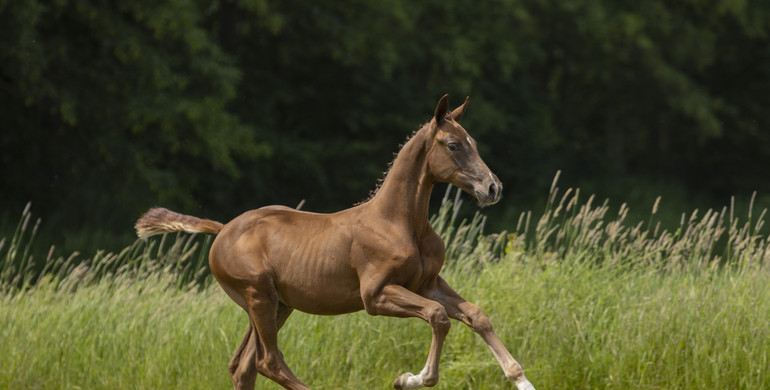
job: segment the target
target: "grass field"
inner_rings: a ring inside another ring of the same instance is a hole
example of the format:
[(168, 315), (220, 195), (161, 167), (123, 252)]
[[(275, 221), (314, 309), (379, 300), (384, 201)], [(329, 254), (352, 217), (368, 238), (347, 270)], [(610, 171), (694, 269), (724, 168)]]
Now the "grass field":
[[(482, 234), (483, 217), (464, 222), (453, 219), (460, 202), (449, 199), (432, 221), (449, 245), (444, 277), (466, 298), (479, 304), (490, 317), (498, 334), (524, 368), (530, 381), (539, 389), (770, 389), (768, 352), (770, 348), (770, 283), (768, 239), (756, 235), (765, 215), (740, 220), (727, 209), (721, 212), (690, 213), (675, 232), (656, 231), (654, 217), (637, 225), (624, 220), (623, 212), (610, 216), (606, 207), (581, 198), (577, 190), (559, 194), (552, 188), (550, 205), (538, 216), (524, 214), (513, 234)], [(247, 327), (246, 315), (205, 274), (205, 256), (198, 247), (207, 243), (181, 236), (135, 244), (118, 254), (96, 254), (83, 266), (78, 256), (46, 260), (51, 264), (43, 274), (32, 273), (24, 254), (30, 240), (21, 228), (1, 246), (0, 288), (0, 389), (231, 389), (226, 366)], [(398, 374), (422, 369), (431, 337), (428, 325), (419, 320), (373, 317), (360, 313), (332, 318), (293, 313), (279, 338), (287, 362), (301, 379), (315, 389), (387, 389)], [(481, 339), (454, 321), (442, 357), (440, 389), (512, 389)], [(260, 377), (256, 388), (280, 388)]]

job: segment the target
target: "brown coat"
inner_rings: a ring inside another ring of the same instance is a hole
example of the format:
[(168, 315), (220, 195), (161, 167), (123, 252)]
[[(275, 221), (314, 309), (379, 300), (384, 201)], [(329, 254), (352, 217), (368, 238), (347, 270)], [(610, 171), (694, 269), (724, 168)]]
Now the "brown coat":
[(475, 197), (482, 206), (496, 203), (501, 197), (502, 185), (479, 156), (475, 142), (459, 123), (467, 109), (468, 101), (449, 113), (446, 94), (438, 103), (433, 119), (414, 134), (398, 154), (382, 185), (368, 202), (331, 214), (310, 213), (281, 206), (269, 206), (246, 212), (225, 225), (217, 222), (179, 214), (163, 209), (152, 209), (137, 222), (137, 233), (143, 237), (164, 232), (181, 231), (217, 234), (209, 255), (211, 271), (226, 293), (247, 312), (250, 318), (249, 329), (229, 366), (236, 389), (253, 389), (256, 375), (260, 373), (289, 389), (308, 389), (288, 368), (277, 346), (277, 332), (294, 309), (313, 314), (336, 315), (365, 309), (371, 315), (420, 318), (431, 324), (433, 335), (426, 365), (419, 374), (404, 373), (393, 382), (394, 388), (416, 388), (438, 384), (439, 360), (444, 339), (450, 327), (449, 317), (461, 321), (480, 334), (501, 366), (506, 376), (521, 389), (533, 389), (520, 367), (496, 336), (488, 319), (479, 308), (463, 299), (439, 276), (444, 260), (444, 243), (428, 223), (428, 206), (434, 183), (449, 182)]

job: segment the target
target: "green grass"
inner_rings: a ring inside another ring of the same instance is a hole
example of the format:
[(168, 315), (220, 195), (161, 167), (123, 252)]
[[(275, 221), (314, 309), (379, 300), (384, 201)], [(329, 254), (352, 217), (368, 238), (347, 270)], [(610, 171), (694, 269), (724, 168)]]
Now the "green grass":
[[(609, 215), (604, 206), (552, 191), (548, 208), (538, 217), (524, 215), (514, 234), (484, 235), (481, 215), (470, 221), (456, 221), (459, 199), (448, 200), (432, 221), (448, 243), (449, 257), (443, 275), (464, 297), (480, 305), (491, 319), (499, 336), (524, 368), (530, 381), (539, 389), (760, 389), (769, 388), (770, 302), (767, 238), (754, 234), (764, 215), (742, 222), (728, 211), (690, 215), (675, 232), (656, 231), (654, 216), (638, 225), (626, 222), (623, 215)], [(200, 269), (206, 269), (198, 240), (181, 236), (132, 245), (121, 253), (93, 256), (85, 266), (77, 256), (51, 260), (47, 273), (37, 274), (21, 264), (27, 240), (9, 239), (1, 251), (0, 298), (0, 389), (231, 389), (226, 366), (247, 327), (246, 315)], [(373, 317), (360, 313), (332, 318), (293, 313), (279, 337), (286, 360), (298, 376), (314, 389), (387, 389), (394, 378), (405, 371), (418, 372), (424, 364), (430, 339), (430, 328), (421, 320)], [(454, 321), (442, 357), (440, 389), (512, 389), (479, 336)], [(256, 388), (279, 389), (276, 385), (260, 377)]]

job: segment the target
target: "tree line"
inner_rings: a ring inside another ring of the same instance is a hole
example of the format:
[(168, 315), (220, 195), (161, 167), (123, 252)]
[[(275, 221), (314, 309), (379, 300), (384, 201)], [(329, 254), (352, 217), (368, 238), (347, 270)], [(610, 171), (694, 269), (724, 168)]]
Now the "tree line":
[(453, 106), (472, 97), (464, 125), (477, 140), (484, 159), (507, 186), (502, 216), (544, 194), (556, 170), (563, 170), (562, 181), (601, 192), (633, 195), (655, 190), (704, 194), (716, 198), (753, 191), (769, 194), (770, 138), (767, 110), (770, 105), (770, 7), (759, 1), (597, 1), (501, 0), (485, 2), (384, 0), (375, 2), (348, 1), (188, 0), (109, 2), (94, 0), (0, 1), (0, 105), (2, 177), (0, 198), (6, 217), (17, 215), (27, 201), (57, 229), (101, 229), (124, 233), (139, 213), (156, 204), (225, 221), (246, 209), (274, 203), (293, 205), (306, 198), (308, 210), (332, 211), (365, 199), (401, 142), (429, 118), (439, 97), (448, 92)]

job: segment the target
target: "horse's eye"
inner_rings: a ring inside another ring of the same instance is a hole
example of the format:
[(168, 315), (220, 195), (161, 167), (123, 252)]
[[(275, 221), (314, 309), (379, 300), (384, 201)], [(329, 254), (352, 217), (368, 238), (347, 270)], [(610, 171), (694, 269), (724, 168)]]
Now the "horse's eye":
[(455, 143), (449, 143), (447, 146), (450, 151), (454, 151), (453, 152), (458, 150), (458, 145)]

